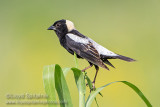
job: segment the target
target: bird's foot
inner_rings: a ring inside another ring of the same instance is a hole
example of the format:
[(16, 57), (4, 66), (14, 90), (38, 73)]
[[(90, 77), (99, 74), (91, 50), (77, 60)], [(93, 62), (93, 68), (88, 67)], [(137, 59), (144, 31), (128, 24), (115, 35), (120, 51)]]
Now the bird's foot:
[(84, 70), (80, 70), (83, 72), (85, 72), (85, 69), (82, 69)]
[[(93, 91), (97, 90), (96, 89), (95, 86), (95, 82), (92, 82), (92, 87), (90, 88), (90, 92)], [(87, 82), (86, 86), (89, 86)]]
[(93, 81), (92, 84), (92, 90), (93, 90), (97, 89), (95, 87), (95, 81)]
[[(95, 88), (95, 82), (93, 80), (92, 84), (92, 88)], [(86, 86), (89, 86), (88, 82), (87, 84), (86, 82)]]

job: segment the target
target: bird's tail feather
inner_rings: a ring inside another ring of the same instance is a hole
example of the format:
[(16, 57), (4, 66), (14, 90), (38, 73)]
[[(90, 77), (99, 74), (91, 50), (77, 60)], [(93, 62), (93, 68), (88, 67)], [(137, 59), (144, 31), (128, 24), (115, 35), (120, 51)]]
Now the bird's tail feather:
[(115, 58), (119, 59), (130, 62), (137, 61), (133, 59), (125, 56), (119, 55), (115, 57)]
[(107, 59), (104, 61), (103, 62), (109, 65), (114, 68), (115, 68)]
[(110, 69), (102, 62), (98, 65), (101, 66), (103, 68), (104, 68), (108, 70)]

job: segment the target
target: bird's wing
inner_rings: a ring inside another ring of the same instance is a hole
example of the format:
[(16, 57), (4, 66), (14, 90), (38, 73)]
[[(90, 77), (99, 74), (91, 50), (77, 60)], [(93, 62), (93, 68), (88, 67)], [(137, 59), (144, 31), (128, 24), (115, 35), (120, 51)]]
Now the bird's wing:
[(75, 52), (75, 53), (84, 58), (88, 61), (94, 64), (102, 67), (108, 69), (101, 59), (99, 54), (97, 50), (96, 49), (95, 47), (94, 49), (93, 43), (92, 43), (86, 38), (82, 38), (76, 35), (72, 34), (67, 34), (66, 37), (66, 45)]

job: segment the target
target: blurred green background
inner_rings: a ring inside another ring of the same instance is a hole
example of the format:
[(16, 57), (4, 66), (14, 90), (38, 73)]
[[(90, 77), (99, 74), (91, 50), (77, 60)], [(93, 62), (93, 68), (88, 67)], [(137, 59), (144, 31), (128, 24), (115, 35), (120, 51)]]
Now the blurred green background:
[[(57, 37), (53, 31), (47, 31), (46, 29), (57, 20), (62, 19), (67, 19), (73, 21), (77, 29), (83, 34), (91, 38), (112, 51), (117, 53), (135, 58), (138, 62), (129, 63), (119, 60), (110, 60), (117, 69), (110, 68), (110, 72), (101, 68), (97, 78), (96, 87), (99, 87), (107, 83), (119, 80), (126, 80), (138, 86), (154, 107), (160, 106), (159, 100), (160, 92), (160, 68), (159, 63), (160, 47), (159, 49), (160, 41), (160, 0), (106, 0), (98, 1), (94, 0), (86, 1), (75, 1), (67, 0), (69, 1), (53, 0), (0, 0), (0, 70), (0, 107), (7, 107), (6, 102), (6, 94), (16, 94), (31, 93), (36, 94), (40, 93), (44, 94), (43, 82), (42, 77), (43, 66), (53, 64), (59, 64), (63, 67), (73, 67), (74, 65), (73, 56), (61, 47)], [(132, 89), (122, 84), (118, 83), (108, 87), (102, 91), (103, 98), (98, 95), (97, 99), (99, 103), (100, 107), (108, 106), (109, 107), (145, 107), (144, 103)], [(67, 74), (67, 82), (70, 89), (74, 107), (78, 105), (78, 91), (75, 84), (72, 71)], [(79, 60), (80, 70), (89, 65), (86, 60)], [(94, 68), (87, 71), (89, 76), (93, 79), (95, 72)], [(47, 107), (47, 105), (31, 105), (30, 107), (38, 106), (39, 107)], [(9, 105), (13, 107), (22, 106), (22, 105)], [(95, 101), (92, 107), (96, 107)], [(28, 107), (28, 105), (24, 105), (24, 107)]]

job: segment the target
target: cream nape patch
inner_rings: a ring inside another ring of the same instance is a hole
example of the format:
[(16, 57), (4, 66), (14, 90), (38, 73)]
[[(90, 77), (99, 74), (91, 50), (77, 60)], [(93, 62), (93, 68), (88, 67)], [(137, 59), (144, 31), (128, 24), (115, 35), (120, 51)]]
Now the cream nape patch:
[(72, 22), (68, 20), (66, 20), (66, 24), (69, 32), (70, 31), (71, 31), (75, 29), (73, 22)]

